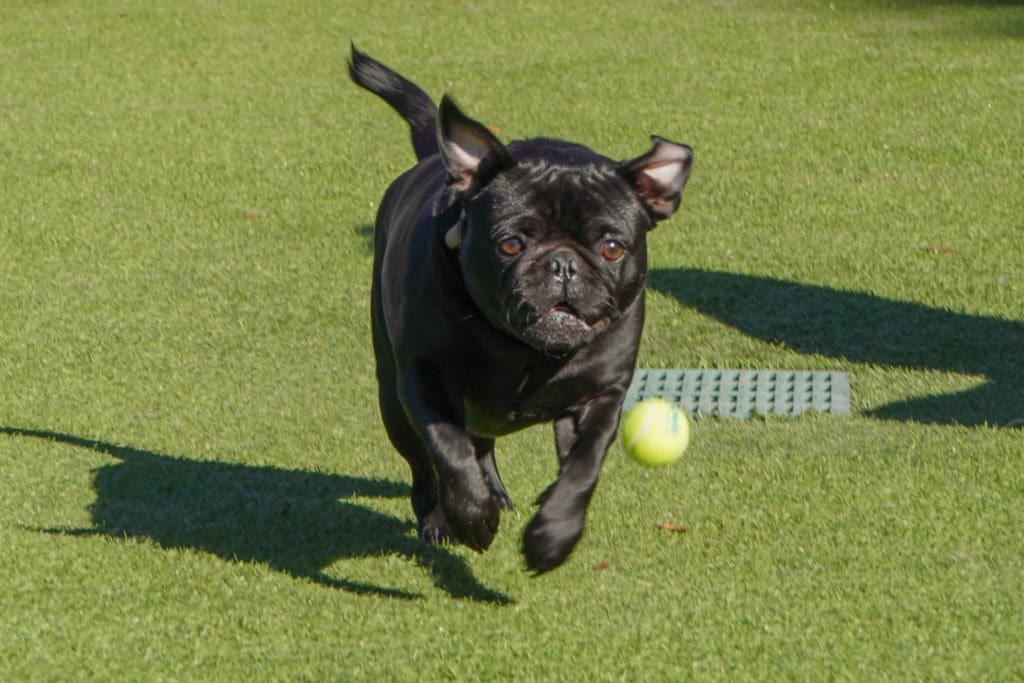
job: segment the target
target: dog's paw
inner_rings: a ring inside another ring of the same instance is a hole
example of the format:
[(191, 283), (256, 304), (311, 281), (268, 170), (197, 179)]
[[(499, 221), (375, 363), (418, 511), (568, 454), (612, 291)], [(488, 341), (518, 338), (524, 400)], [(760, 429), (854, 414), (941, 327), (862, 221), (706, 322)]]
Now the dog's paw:
[(419, 521), (419, 537), (424, 541), (433, 545), (439, 545), (455, 541), (454, 540), (448, 529), (444, 516), (439, 506), (436, 506), (432, 511)]
[(500, 516), (499, 505), (492, 495), (490, 490), (481, 479), (473, 485), (463, 480), (449, 481), (441, 496), (441, 506), (451, 536), (474, 550), (481, 552), (489, 547), (498, 529)]
[(510, 496), (500, 482), (499, 482), (497, 486), (491, 486), (491, 496), (499, 510), (509, 510), (513, 509), (513, 504)]
[(581, 537), (583, 530), (583, 518), (574, 516), (554, 518), (545, 515), (543, 508), (529, 523), (524, 534), (522, 548), (528, 568), (538, 575), (556, 568), (565, 561)]
[(492, 451), (488, 456), (479, 461), (481, 472), (495, 502), (500, 510), (513, 509), (513, 504), (510, 496), (504, 486), (496, 467)]

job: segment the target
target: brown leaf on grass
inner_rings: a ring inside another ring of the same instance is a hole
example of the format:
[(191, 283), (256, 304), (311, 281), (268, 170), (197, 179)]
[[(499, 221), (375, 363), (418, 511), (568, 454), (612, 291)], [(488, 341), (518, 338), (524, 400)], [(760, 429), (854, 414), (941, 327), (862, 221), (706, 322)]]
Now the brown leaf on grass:
[(661, 522), (657, 525), (660, 529), (672, 532), (683, 533), (690, 530), (690, 526), (685, 524), (679, 524), (668, 522)]
[(487, 126), (488, 130), (496, 135), (502, 133), (503, 129), (499, 126), (493, 125), (489, 125), (491, 126)]
[(246, 211), (243, 216), (248, 219), (262, 218), (264, 214), (260, 211), (251, 210), (253, 211)]
[(181, 59), (181, 65), (187, 68), (196, 68), (200, 65), (197, 61), (189, 59)]
[(608, 569), (610, 567), (609, 563), (605, 562), (600, 562), (596, 564), (591, 568), (595, 571), (600, 571)]
[(931, 253), (938, 254), (953, 254), (957, 253), (955, 249), (948, 247), (930, 246), (926, 246), (925, 250)]

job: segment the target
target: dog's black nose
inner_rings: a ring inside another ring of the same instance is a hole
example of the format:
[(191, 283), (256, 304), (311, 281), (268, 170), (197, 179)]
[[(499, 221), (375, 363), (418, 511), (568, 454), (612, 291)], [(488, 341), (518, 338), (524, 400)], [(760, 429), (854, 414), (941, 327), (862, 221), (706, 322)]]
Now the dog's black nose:
[(575, 256), (571, 254), (565, 252), (552, 254), (549, 258), (546, 264), (547, 270), (554, 275), (556, 279), (566, 282), (574, 278), (578, 270), (578, 265)]

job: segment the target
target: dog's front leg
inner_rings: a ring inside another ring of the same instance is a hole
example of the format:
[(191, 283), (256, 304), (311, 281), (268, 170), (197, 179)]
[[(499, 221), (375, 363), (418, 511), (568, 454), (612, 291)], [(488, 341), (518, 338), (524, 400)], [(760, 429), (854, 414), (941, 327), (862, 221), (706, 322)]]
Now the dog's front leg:
[(582, 535), (587, 507), (597, 484), (602, 463), (617, 429), (622, 397), (621, 392), (611, 392), (598, 397), (577, 411), (562, 417), (555, 422), (556, 442), (559, 451), (560, 469), (558, 478), (539, 498), (540, 509), (528, 525), (524, 535), (523, 548), (528, 567), (538, 574), (554, 569), (566, 559)]
[(399, 382), (399, 396), (410, 422), (419, 434), (433, 462), (438, 479), (438, 502), (449, 532), (454, 538), (477, 551), (484, 551), (491, 543), (499, 525), (499, 509), (478, 460), (477, 449), (469, 432), (459, 423), (454, 408), (442, 389), (443, 384), (439, 377), (425, 369), (414, 367), (402, 373)]

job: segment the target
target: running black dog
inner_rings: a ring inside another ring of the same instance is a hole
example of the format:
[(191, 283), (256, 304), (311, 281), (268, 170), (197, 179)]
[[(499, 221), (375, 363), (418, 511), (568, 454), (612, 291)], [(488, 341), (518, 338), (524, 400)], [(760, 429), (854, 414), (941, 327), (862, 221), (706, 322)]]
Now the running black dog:
[(539, 510), (524, 532), (523, 549), (529, 568), (538, 574), (560, 566), (578, 542), (604, 457), (616, 434), (621, 404), (632, 377), (644, 319), (647, 232), (676, 210), (693, 161), (690, 147), (652, 136), (652, 150), (634, 160), (615, 162), (575, 143), (537, 138), (504, 146), (486, 127), (464, 115), (446, 95), (438, 108), (421, 89), (353, 47), (349, 73), (355, 82), (387, 101), (409, 124), (418, 163), (388, 187), (376, 218), (372, 319), (381, 412), (390, 440), (412, 467), (412, 501), (421, 537), (430, 542), (459, 541), (478, 551), (488, 548), (498, 528), (500, 509), (512, 506), (493, 459), (495, 438), (540, 422), (553, 422), (560, 470), (556, 481), (538, 498)]

